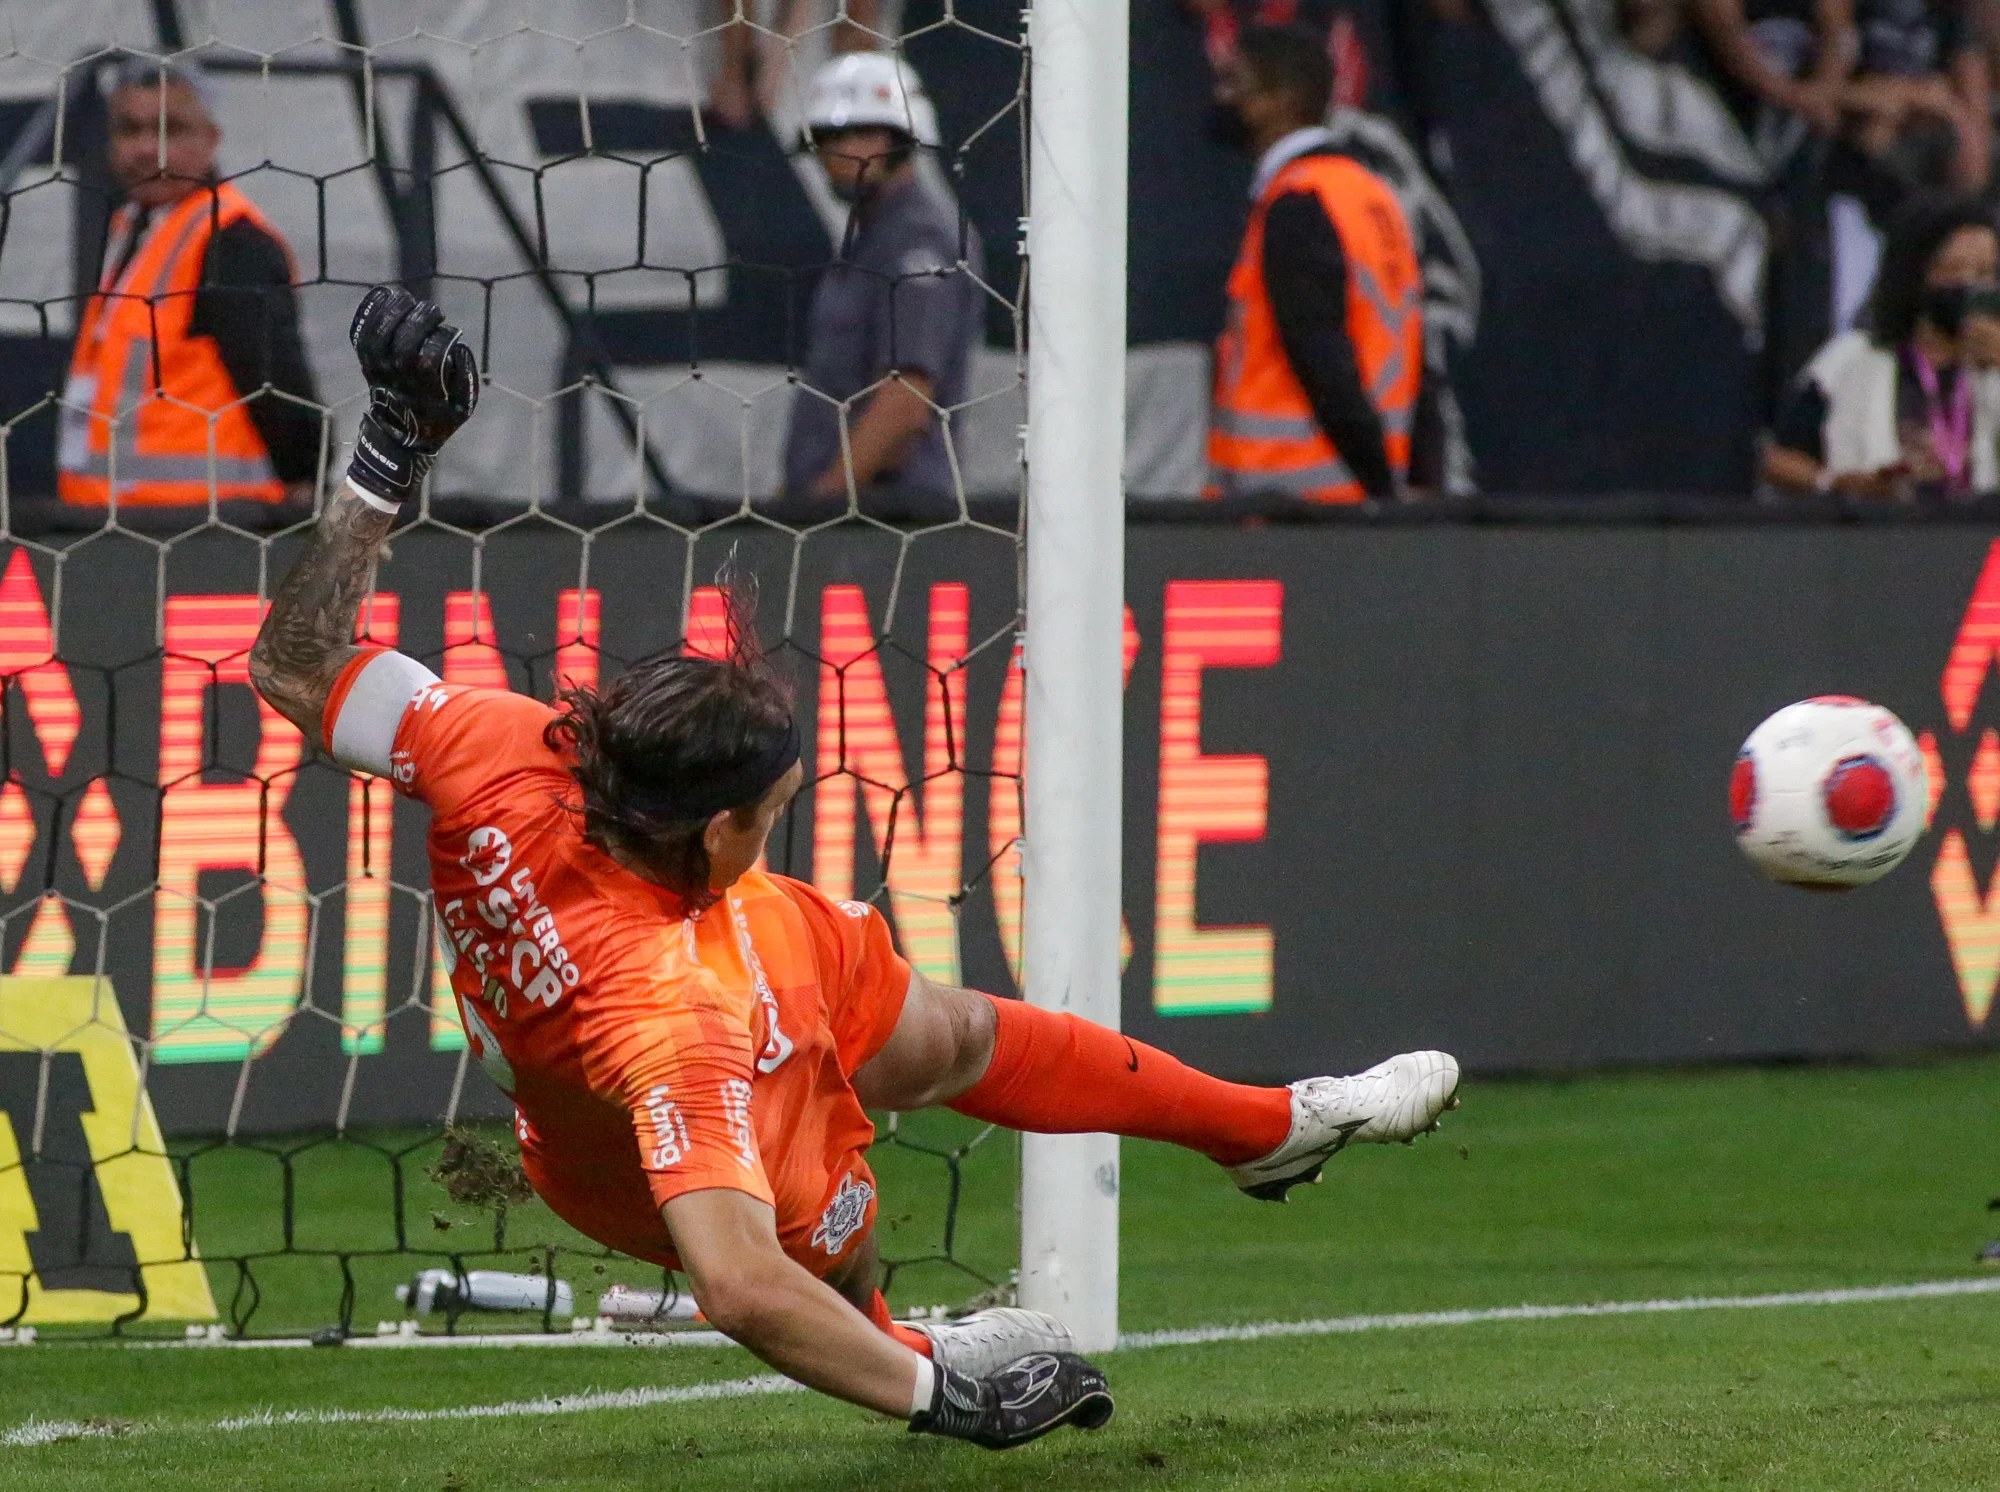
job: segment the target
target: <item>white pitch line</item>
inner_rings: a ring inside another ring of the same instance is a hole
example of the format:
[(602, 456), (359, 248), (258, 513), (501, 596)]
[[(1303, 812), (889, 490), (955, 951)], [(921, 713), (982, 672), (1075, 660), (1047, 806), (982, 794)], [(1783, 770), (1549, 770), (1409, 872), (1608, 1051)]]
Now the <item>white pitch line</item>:
[(19, 1426), (0, 1435), (0, 1447), (29, 1447), (92, 1438), (110, 1438), (126, 1433), (126, 1427), (107, 1421), (44, 1421), (31, 1418)]
[(230, 1431), (312, 1424), (380, 1424), (555, 1415), (805, 1391), (801, 1385), (774, 1373), (746, 1378), (673, 1387), (647, 1387), (591, 1392), (493, 1404), (426, 1409), (385, 1408), (371, 1411), (337, 1410), (266, 1410), (250, 1415), (223, 1419), (201, 1428)]
[(2000, 1278), (1988, 1277), (1896, 1285), (1723, 1297), (1696, 1297), (1559, 1305), (1535, 1305), (1224, 1325), (1123, 1334), (1119, 1340), (1119, 1350), (1424, 1327), (1463, 1325), (1499, 1321), (1527, 1321), (1714, 1310), (1848, 1304), (2000, 1293)]
[[(2000, 1276), (1893, 1285), (1722, 1297), (1697, 1297), (1559, 1305), (1537, 1305), (1223, 1325), (1125, 1334), (1119, 1340), (1118, 1351), (1501, 1321), (1532, 1321), (1714, 1310), (1820, 1306), (2000, 1294)], [(800, 1386), (776, 1374), (681, 1386), (598, 1391), (494, 1404), (425, 1409), (333, 1410), (269, 1410), (208, 1423), (138, 1423), (31, 1420), (0, 1434), (0, 1447), (28, 1447), (73, 1440), (170, 1431), (224, 1432), (308, 1424), (389, 1424), (566, 1414), (803, 1391)], [(478, 1345), (478, 1338), (428, 1338), (422, 1341)]]
[[(1123, 1334), (1116, 1350), (1424, 1327), (1724, 1309), (1751, 1309), (1809, 1305), (1831, 1305), (2000, 1293), (2000, 1275), (1908, 1284), (1723, 1297), (1688, 1297), (1634, 1301), (1500, 1307), (1207, 1326)], [(601, 1331), (503, 1334), (354, 1336), (343, 1347), (381, 1349), (428, 1348), (672, 1347), (726, 1348), (735, 1344), (714, 1330), (696, 1328), (665, 1331)], [(125, 1342), (121, 1350), (299, 1349), (314, 1346), (309, 1338), (225, 1338)]]
[(581, 1393), (491, 1404), (424, 1409), (387, 1407), (375, 1410), (265, 1410), (210, 1422), (29, 1421), (0, 1435), (0, 1447), (30, 1447), (86, 1439), (157, 1433), (221, 1433), (305, 1425), (372, 1425), (560, 1415), (606, 1410), (627, 1409), (804, 1391), (803, 1387), (781, 1376), (769, 1374), (746, 1378), (673, 1387), (646, 1387)]
[[(731, 1339), (713, 1330), (698, 1328), (668, 1331), (587, 1331), (445, 1335), (354, 1335), (341, 1344), (342, 1349), (622, 1347), (679, 1347), (726, 1348), (736, 1345)], [(315, 1343), (307, 1337), (263, 1338), (200, 1338), (127, 1342), (122, 1350), (298, 1349), (315, 1347)]]

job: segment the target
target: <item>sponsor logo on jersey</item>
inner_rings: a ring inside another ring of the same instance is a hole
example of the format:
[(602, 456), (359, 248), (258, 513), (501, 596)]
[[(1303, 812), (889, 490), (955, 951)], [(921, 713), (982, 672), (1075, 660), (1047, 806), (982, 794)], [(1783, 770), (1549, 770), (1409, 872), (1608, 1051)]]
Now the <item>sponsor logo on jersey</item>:
[(510, 840), (503, 830), (493, 826), (485, 826), (474, 830), (468, 836), (466, 854), (460, 857), (460, 863), (481, 887), (490, 886), (504, 875), (511, 864), (513, 848)]
[(869, 1205), (875, 1195), (873, 1185), (850, 1174), (844, 1177), (811, 1236), (810, 1242), (830, 1256), (839, 1255), (846, 1243), (864, 1226)]
[(750, 1112), (752, 1091), (750, 1083), (740, 1079), (729, 1079), (721, 1086), (725, 1121), (740, 1164), (747, 1172), (756, 1170), (757, 1156)]
[[(517, 986), (529, 1000), (553, 1006), (565, 991), (580, 982), (580, 972), (564, 944), (553, 913), (540, 903), (529, 868), (524, 866), (516, 870), (508, 883), (512, 890), (511, 902), (518, 913), (508, 923), (508, 931), (518, 937), (509, 954), (509, 974)], [(500, 895), (498, 887), (491, 895)]]
[(680, 1164), (690, 1149), (687, 1125), (678, 1105), (668, 1097), (670, 1085), (657, 1085), (648, 1091), (645, 1104), (645, 1119), (650, 1131), (643, 1142), (649, 1149), (649, 1163), (652, 1169), (663, 1169)]
[[(580, 984), (581, 972), (568, 951), (553, 912), (540, 902), (529, 866), (513, 867), (513, 846), (504, 831), (491, 825), (471, 831), (460, 863), (485, 890), (483, 896), (451, 898), (439, 907), (446, 937), (457, 953), (468, 956), (498, 1016), (507, 1019), (510, 989), (532, 1003), (553, 1007), (567, 991)], [(497, 884), (512, 868), (505, 884)]]
[(471, 1002), (460, 1000), (460, 1012), (472, 1052), (488, 1076), (502, 1092), (511, 1095), (515, 1092), (515, 1075), (503, 1052), (497, 1035), (481, 1017), (477, 1008)]
[(763, 1050), (756, 1064), (759, 1072), (769, 1075), (793, 1055), (794, 1044), (781, 1028), (778, 1002), (753, 945), (747, 917), (739, 901), (731, 897), (729, 904), (741, 951), (765, 1017), (768, 1032)]

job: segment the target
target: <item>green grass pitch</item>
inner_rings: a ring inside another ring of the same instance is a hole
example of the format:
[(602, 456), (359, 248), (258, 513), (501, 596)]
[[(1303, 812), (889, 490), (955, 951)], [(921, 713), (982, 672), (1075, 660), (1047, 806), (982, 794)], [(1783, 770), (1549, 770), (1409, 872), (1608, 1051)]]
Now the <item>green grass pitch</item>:
[[(704, 1349), (154, 1350), (55, 1343), (0, 1350), (0, 1436), (29, 1421), (100, 1419), (119, 1434), (0, 1451), (0, 1485), (18, 1492), (96, 1488), (869, 1488), (873, 1492), (1003, 1488), (1985, 1488), (2000, 1484), (2000, 1296), (1463, 1325), (1116, 1352), (1105, 1358), (1120, 1415), (1099, 1435), (1062, 1434), (1007, 1457), (915, 1437), (846, 1407), (794, 1393), (534, 1417), (214, 1428), (219, 1420), (266, 1411), (436, 1409), (743, 1378), (761, 1370), (742, 1352)], [(1206, 1162), (1147, 1144), (1126, 1147), (1122, 1309), (1126, 1330), (1519, 1304), (1760, 1293), (1974, 1276), (2000, 1174), (1992, 1124), (2000, 1058), (1889, 1068), (1791, 1068), (1475, 1083), (1443, 1132), (1412, 1148), (1350, 1151), (1283, 1209), (1242, 1200)], [(1004, 1270), (1012, 1223), (1011, 1153), (1004, 1138), (973, 1153), (959, 1251), (975, 1268)], [(924, 1156), (881, 1153), (889, 1247), (929, 1236), (938, 1206), (939, 1172)], [(269, 1209), (252, 1166), (215, 1182), (204, 1248), (251, 1247)], [(271, 1277), (263, 1328), (326, 1319), (319, 1279)], [(330, 1152), (311, 1215), (354, 1247), (380, 1222), (339, 1211), (344, 1159)], [(972, 1282), (935, 1264), (903, 1273), (899, 1304), (962, 1299)], [(362, 1317), (395, 1315), (387, 1266), (362, 1282)], [(513, 1226), (554, 1234), (531, 1206)]]

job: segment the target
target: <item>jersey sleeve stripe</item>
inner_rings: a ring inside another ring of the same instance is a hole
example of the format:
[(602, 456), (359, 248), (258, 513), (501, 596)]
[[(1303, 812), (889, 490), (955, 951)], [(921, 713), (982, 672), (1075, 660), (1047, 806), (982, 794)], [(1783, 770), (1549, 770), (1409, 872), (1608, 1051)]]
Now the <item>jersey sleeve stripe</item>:
[(395, 650), (366, 650), (348, 663), (330, 694), (323, 716), (324, 748), (345, 768), (378, 776), (389, 777), (397, 732), (409, 703), (420, 689), (438, 683), (437, 675), (416, 660)]

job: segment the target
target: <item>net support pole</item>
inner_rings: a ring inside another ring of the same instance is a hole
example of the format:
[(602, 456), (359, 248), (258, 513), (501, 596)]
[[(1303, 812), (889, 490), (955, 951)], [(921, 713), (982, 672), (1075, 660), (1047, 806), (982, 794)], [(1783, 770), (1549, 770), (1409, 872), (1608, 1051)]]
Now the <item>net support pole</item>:
[[(1122, 667), (1129, 0), (1034, 0), (1031, 13), (1029, 257), (1024, 895), (1025, 991), (1028, 1001), (1116, 1028), (1120, 1020), (1122, 765)], [(1119, 1144), (1113, 1135), (1026, 1136), (1023, 1143), (1020, 1301), (1067, 1322), (1083, 1351), (1106, 1350), (1117, 1341)]]

